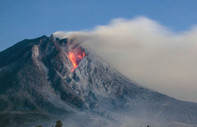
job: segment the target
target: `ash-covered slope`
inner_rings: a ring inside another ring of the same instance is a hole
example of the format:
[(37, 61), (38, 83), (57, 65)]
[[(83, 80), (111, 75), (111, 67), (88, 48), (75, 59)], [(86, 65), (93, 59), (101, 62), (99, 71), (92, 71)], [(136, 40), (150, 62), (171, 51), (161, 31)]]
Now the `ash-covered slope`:
[[(5, 125), (18, 126), (29, 122), (33, 122), (58, 116), (67, 115), (78, 112), (88, 112), (112, 119), (109, 112), (119, 112), (137, 118), (159, 120), (171, 122), (172, 121), (187, 123), (197, 123), (197, 104), (179, 101), (165, 95), (150, 90), (133, 83), (107, 64), (93, 52), (89, 49), (82, 47), (73, 40), (64, 39), (60, 40), (53, 37), (43, 36), (39, 38), (30, 40), (24, 40), (4, 51), (0, 53), (0, 121), (1, 125)], [(79, 51), (85, 53), (85, 57), (77, 56), (81, 59), (74, 57), (77, 67), (73, 68), (73, 62), (70, 57), (69, 53), (73, 51), (76, 56)]]

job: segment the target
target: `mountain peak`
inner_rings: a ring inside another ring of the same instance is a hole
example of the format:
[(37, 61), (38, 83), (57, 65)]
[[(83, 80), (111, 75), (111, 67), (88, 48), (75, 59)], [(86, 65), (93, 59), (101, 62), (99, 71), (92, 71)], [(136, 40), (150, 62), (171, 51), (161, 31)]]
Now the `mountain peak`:
[[(142, 87), (126, 78), (121, 74), (107, 64), (90, 49), (81, 46), (74, 41), (67, 38), (62, 39), (56, 38), (52, 35), (51, 37), (44, 36), (34, 39), (27, 39), (22, 41), (0, 53), (0, 102), (4, 102), (0, 106), (0, 113), (5, 116), (9, 114), (11, 119), (12, 118), (16, 117), (19, 113), (28, 115), (31, 114), (31, 118), (37, 120), (36, 114), (40, 114), (42, 116), (50, 118), (51, 115), (64, 115), (80, 111), (90, 112), (97, 115), (106, 114), (110, 111), (116, 112), (120, 111), (126, 114), (129, 112), (132, 117), (136, 117), (150, 119), (158, 119), (190, 123), (195, 123), (197, 120), (197, 108), (193, 108), (190, 110), (189, 106), (197, 107), (197, 104), (193, 103), (182, 102), (162, 94)], [(7, 119), (0, 119), (0, 123), (5, 121)], [(185, 112), (181, 112), (181, 110), (185, 110)]]

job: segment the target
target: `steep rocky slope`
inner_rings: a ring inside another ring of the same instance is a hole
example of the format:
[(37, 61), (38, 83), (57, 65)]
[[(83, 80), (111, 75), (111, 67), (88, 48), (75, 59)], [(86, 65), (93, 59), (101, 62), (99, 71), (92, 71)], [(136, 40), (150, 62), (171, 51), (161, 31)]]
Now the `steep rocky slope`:
[[(151, 119), (168, 122), (174, 121), (186, 123), (197, 123), (197, 104), (180, 101), (157, 92), (144, 88), (128, 79), (107, 64), (92, 51), (80, 45), (73, 40), (65, 39), (61, 40), (52, 36), (51, 37), (43, 36), (39, 38), (30, 40), (24, 40), (9, 48), (4, 51), (0, 52), (0, 124), (6, 126), (14, 126), (25, 125), (29, 122), (33, 123), (44, 120), (50, 120), (51, 118), (73, 114), (79, 112), (84, 112), (96, 114), (107, 119), (113, 119), (110, 112), (121, 112), (121, 113), (132, 117), (146, 119)], [(71, 51), (74, 55), (74, 61), (78, 65), (75, 66), (69, 54)], [(81, 53), (84, 53), (83, 58), (81, 57)]]

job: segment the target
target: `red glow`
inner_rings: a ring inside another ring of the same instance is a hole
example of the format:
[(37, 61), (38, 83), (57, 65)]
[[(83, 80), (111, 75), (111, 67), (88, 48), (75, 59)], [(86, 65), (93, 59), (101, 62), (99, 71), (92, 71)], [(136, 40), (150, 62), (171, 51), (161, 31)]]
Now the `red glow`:
[(72, 52), (70, 52), (69, 51), (68, 56), (73, 66), (72, 71), (71, 69), (72, 73), (75, 69), (76, 68), (77, 68), (80, 61), (86, 56), (85, 52), (84, 52), (80, 49), (76, 50)]

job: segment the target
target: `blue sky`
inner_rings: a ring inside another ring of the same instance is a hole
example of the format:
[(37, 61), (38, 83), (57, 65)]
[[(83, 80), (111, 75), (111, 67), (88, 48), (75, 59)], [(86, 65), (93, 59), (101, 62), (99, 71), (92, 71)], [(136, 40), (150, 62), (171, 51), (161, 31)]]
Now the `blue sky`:
[(193, 26), (197, 24), (197, 15), (196, 17), (197, 7), (196, 9), (197, 1), (195, 0), (0, 0), (0, 51), (1, 51), (26, 38), (33, 38), (38, 37), (44, 35), (49, 35), (56, 31), (64, 30), (69, 31), (78, 30), (91, 29), (98, 25), (104, 25), (109, 23), (111, 19), (118, 18), (122, 18), (131, 19), (140, 16), (144, 16), (156, 21), (174, 31), (179, 32), (184, 31), (189, 29)]

